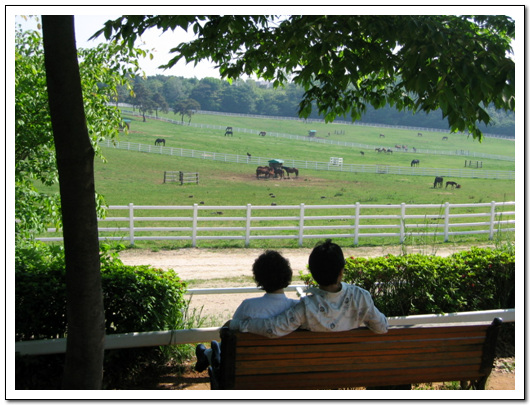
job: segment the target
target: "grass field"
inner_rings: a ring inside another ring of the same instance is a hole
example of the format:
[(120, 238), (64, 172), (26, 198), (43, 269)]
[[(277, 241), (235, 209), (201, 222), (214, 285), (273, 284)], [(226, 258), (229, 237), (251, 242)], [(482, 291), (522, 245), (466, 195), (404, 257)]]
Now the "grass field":
[[(513, 201), (515, 197), (514, 180), (452, 179), (463, 185), (461, 189), (432, 189), (432, 177), (327, 172), (306, 170), (300, 172), (299, 178), (288, 181), (255, 179), (255, 164), (239, 164), (126, 151), (104, 148), (108, 163), (96, 162), (96, 187), (106, 198), (109, 204), (188, 204), (199, 201), (212, 205), (269, 204), (268, 193), (275, 192), (277, 204), (322, 204), (322, 197), (326, 197), (326, 204), (381, 203), (463, 203), (501, 201)], [(150, 144), (158, 137), (166, 138), (166, 146), (188, 149), (244, 155), (248, 152), (255, 156), (326, 162), (333, 156), (342, 157), (346, 163), (384, 164), (410, 167), (411, 158), (419, 158), (423, 167), (463, 168), (466, 158), (458, 156), (395, 153), (391, 155), (382, 155), (374, 151), (366, 151), (363, 157), (357, 149), (279, 138), (263, 137), (248, 133), (235, 133), (233, 137), (225, 137), (222, 131), (184, 126), (148, 119), (145, 123), (138, 117), (133, 117), (130, 134), (122, 136), (119, 140)], [(411, 140), (427, 142), (423, 147), (446, 150), (451, 146), (458, 149), (466, 147), (478, 152), (510, 156), (515, 154), (513, 141), (488, 138), (479, 143), (462, 136), (450, 135), (450, 141), (441, 141), (441, 133), (424, 133), (421, 138), (400, 129), (366, 128), (335, 124), (318, 124), (333, 129), (331, 136), (349, 142), (381, 143), (377, 134), (382, 132), (395, 143), (412, 145)], [(225, 126), (225, 121), (234, 127), (299, 134), (303, 134), (308, 125), (300, 121), (278, 121), (266, 119), (214, 116), (197, 114), (193, 116), (193, 121)], [(162, 184), (164, 171), (200, 172), (200, 185)], [(481, 158), (485, 170), (515, 170), (514, 162)], [(332, 135), (336, 129), (345, 131), (346, 135)], [(428, 137), (438, 137), (439, 141), (428, 142)], [(371, 131), (371, 135), (362, 132)]]
[[(462, 189), (432, 189), (432, 177), (365, 174), (302, 170), (299, 177), (291, 180), (265, 179), (255, 179), (255, 165), (249, 164), (226, 163), (214, 161), (135, 152), (105, 148), (104, 152), (109, 163), (96, 162), (96, 187), (105, 197), (108, 203), (114, 205), (127, 203), (157, 205), (183, 205), (203, 201), (208, 205), (271, 204), (269, 193), (274, 192), (276, 204), (322, 204), (325, 196), (325, 204), (353, 204), (357, 202), (378, 204), (421, 203), (441, 204), (446, 202), (455, 203), (474, 203), (496, 201), (513, 201), (515, 197), (514, 181), (505, 180), (466, 179), (457, 181), (463, 184)], [(191, 184), (181, 185), (174, 183), (163, 184), (163, 171), (200, 172), (200, 185)]]
[[(241, 164), (103, 148), (107, 163), (96, 159), (95, 170), (96, 188), (105, 198), (108, 205), (190, 205), (201, 202), (207, 205), (270, 205), (272, 201), (279, 205), (296, 205), (303, 203), (307, 205), (367, 204), (387, 204), (414, 203), (423, 204), (503, 202), (515, 200), (515, 182), (510, 180), (452, 179), (463, 185), (461, 189), (433, 189), (433, 177), (301, 170), (299, 177), (290, 180), (256, 179), (256, 163)], [(358, 148), (349, 148), (281, 138), (262, 137), (255, 134), (235, 132), (233, 137), (225, 137), (223, 131), (178, 125), (149, 119), (144, 124), (140, 117), (134, 117), (129, 134), (121, 136), (119, 140), (152, 145), (157, 137), (166, 138), (166, 146), (188, 149), (244, 155), (249, 152), (254, 156), (313, 161), (328, 162), (331, 156), (342, 157), (346, 163), (384, 164), (410, 167), (411, 158), (419, 158), (423, 167), (450, 168), (463, 168), (465, 157), (458, 156), (400, 153), (385, 156), (368, 149), (362, 157)], [(333, 128), (329, 138), (351, 142), (368, 143), (383, 146), (378, 135), (385, 132), (385, 140), (392, 139), (393, 143), (432, 149), (464, 148), (489, 154), (515, 156), (513, 141), (487, 138), (481, 144), (462, 136), (450, 135), (450, 141), (441, 141), (442, 133), (424, 133), (422, 138), (401, 129), (355, 127), (335, 124), (329, 125), (319, 124), (326, 128)], [(269, 119), (233, 118), (194, 114), (193, 121), (217, 125), (304, 135), (309, 125), (299, 121), (277, 121)], [(200, 172), (200, 184), (180, 185), (176, 183), (163, 184), (164, 171)], [(515, 170), (514, 162), (482, 158), (484, 170)], [(362, 240), (366, 244), (384, 243), (367, 239)], [(345, 130), (345, 135), (334, 135), (335, 130)], [(484, 240), (469, 236), (464, 241)], [(169, 246), (161, 241), (158, 246)], [(269, 196), (272, 192), (275, 196), (274, 200)], [(237, 242), (228, 246), (240, 246)], [(311, 124), (310, 128), (320, 128)]]
[[(453, 150), (471, 150), (477, 152), (510, 156), (514, 157), (515, 149), (514, 142), (495, 138), (487, 138), (481, 143), (466, 135), (437, 132), (422, 131), (423, 137), (416, 136), (419, 131), (393, 128), (386, 128), (340, 124), (327, 124), (316, 122), (307, 123), (297, 120), (276, 120), (265, 118), (258, 118), (223, 116), (203, 114), (195, 114), (192, 118), (192, 123), (199, 124), (206, 124), (251, 129), (260, 131), (284, 133), (303, 136), (307, 135), (308, 130), (313, 129), (317, 130), (317, 136), (332, 140), (362, 143), (388, 147), (392, 147), (396, 144), (405, 144), (410, 148), (414, 147), (428, 149)], [(179, 121), (179, 116), (169, 113), (159, 113), (160, 116)], [(246, 135), (235, 132), (234, 137), (242, 137)], [(224, 131), (215, 131), (216, 136), (223, 135)], [(442, 141), (443, 136), (448, 136), (449, 141)], [(343, 131), (345, 134), (335, 134), (335, 131)], [(381, 133), (385, 134), (385, 139), (379, 138)]]

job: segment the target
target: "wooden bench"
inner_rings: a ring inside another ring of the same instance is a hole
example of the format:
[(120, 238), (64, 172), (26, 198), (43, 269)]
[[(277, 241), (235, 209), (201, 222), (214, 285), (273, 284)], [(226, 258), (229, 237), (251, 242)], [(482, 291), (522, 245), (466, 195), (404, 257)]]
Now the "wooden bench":
[(232, 331), (225, 327), (221, 328), (221, 365), (210, 371), (212, 389), (251, 389), (274, 390), (329, 389), (399, 385), (449, 381), (460, 381), (463, 388), (484, 389), (493, 365), (497, 336), (502, 320), (497, 318), (490, 324), (463, 324), (423, 325), (390, 327), (387, 334), (376, 334), (366, 328), (362, 328), (344, 332), (323, 332), (297, 331), (278, 339), (271, 339), (253, 334)]

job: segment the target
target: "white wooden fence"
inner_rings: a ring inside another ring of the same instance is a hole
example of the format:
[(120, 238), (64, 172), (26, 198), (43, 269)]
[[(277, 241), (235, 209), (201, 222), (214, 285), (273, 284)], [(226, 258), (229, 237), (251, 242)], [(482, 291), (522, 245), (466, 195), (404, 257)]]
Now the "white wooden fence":
[[(420, 176), (443, 176), (461, 178), (474, 178), (515, 180), (515, 172), (507, 170), (491, 170), (464, 168), (457, 169), (449, 168), (438, 168), (398, 166), (387, 166), (384, 172), (379, 171), (380, 165), (372, 164), (346, 164), (338, 165), (327, 162), (321, 162), (290, 159), (283, 159), (284, 166), (319, 171), (336, 171), (356, 173), (379, 173)], [(262, 157), (231, 154), (207, 151), (192, 150), (165, 146), (158, 146), (138, 143), (124, 142), (114, 142), (110, 140), (101, 141), (102, 146), (115, 148), (123, 150), (161, 154), (172, 156), (194, 158), (232, 163), (240, 163), (254, 166), (261, 165), (268, 165), (268, 161), (276, 157)]]
[[(178, 330), (141, 332), (134, 332), (119, 334), (107, 335), (105, 339), (105, 350), (111, 349), (141, 347), (174, 345), (207, 342), (220, 339), (219, 332), (220, 327), (203, 328)], [(496, 317), (502, 318), (504, 322), (515, 322), (515, 309), (494, 310), (430, 315), (418, 315), (398, 317), (388, 317), (388, 322), (390, 327), (426, 324), (450, 324), (471, 322), (490, 323)], [(15, 351), (22, 355), (31, 355), (65, 353), (66, 349), (66, 338), (15, 342)]]
[[(150, 206), (138, 205), (108, 206), (108, 217), (100, 220), (100, 240), (112, 240), (127, 241), (132, 245), (139, 240), (174, 240), (189, 241), (194, 248), (201, 240), (241, 240), (248, 247), (252, 240), (283, 239), (297, 240), (300, 247), (306, 239), (342, 238), (351, 239), (356, 246), (360, 239), (369, 237), (394, 238), (401, 243), (414, 238), (441, 237), (448, 242), (451, 236), (485, 234), (491, 240), (497, 232), (515, 231), (515, 202), (495, 202), (490, 203), (468, 204), (407, 204), (391, 205), (371, 204), (335, 205), (275, 205), (209, 206), (198, 204), (186, 206)], [(50, 237), (39, 237), (43, 241), (61, 241), (63, 237), (59, 233)], [(160, 211), (166, 211), (166, 216), (156, 215)], [(49, 228), (47, 232), (59, 232), (54, 228)]]

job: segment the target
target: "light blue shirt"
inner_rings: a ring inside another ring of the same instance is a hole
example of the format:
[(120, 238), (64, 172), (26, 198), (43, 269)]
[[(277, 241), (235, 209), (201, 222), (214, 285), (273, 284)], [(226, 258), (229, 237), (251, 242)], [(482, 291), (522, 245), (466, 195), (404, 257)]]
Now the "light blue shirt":
[(265, 293), (264, 296), (246, 299), (242, 302), (236, 310), (233, 316), (233, 319), (238, 319), (242, 320), (248, 318), (268, 318), (279, 314), (285, 311), (299, 302), (298, 300), (290, 299), (283, 293), (279, 294)]

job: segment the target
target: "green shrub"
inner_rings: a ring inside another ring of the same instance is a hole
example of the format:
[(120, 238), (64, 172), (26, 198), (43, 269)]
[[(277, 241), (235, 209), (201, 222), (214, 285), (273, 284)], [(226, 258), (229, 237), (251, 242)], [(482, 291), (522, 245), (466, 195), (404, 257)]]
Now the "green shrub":
[[(506, 249), (472, 248), (470, 250), (454, 254), (448, 257), (429, 256), (418, 254), (410, 254), (399, 256), (390, 255), (373, 258), (347, 257), (343, 281), (360, 286), (370, 292), (377, 307), (387, 316), (404, 316), (418, 314), (435, 314), (455, 312), (513, 308), (515, 304), (515, 254)], [(307, 282), (312, 283), (310, 275), (301, 276)]]
[[(126, 266), (114, 255), (109, 254), (107, 248), (103, 247), (101, 258), (101, 269), (107, 334), (151, 331), (188, 328), (189, 321), (186, 316), (188, 304), (185, 298), (186, 285), (173, 270), (164, 271), (146, 266)], [(15, 271), (15, 336), (16, 341), (58, 338), (67, 336), (66, 308), (66, 295), (64, 255), (61, 249), (39, 246), (34, 249), (18, 252)], [(105, 354), (105, 369), (104, 386), (109, 387), (117, 386), (124, 378), (134, 375), (144, 364), (154, 364), (167, 361), (171, 358), (182, 356), (179, 352), (179, 347), (167, 349), (149, 348), (108, 350)], [(21, 372), (16, 381), (24, 378), (31, 380), (36, 378), (27, 375), (37, 372), (38, 367), (31, 366), (40, 359), (42, 369), (49, 369), (49, 363), (58, 364), (64, 355), (52, 356), (22, 356), (17, 359), (17, 370)], [(182, 348), (188, 353), (190, 348)], [(47, 371), (45, 379), (50, 377)], [(60, 378), (55, 378), (57, 385)]]

